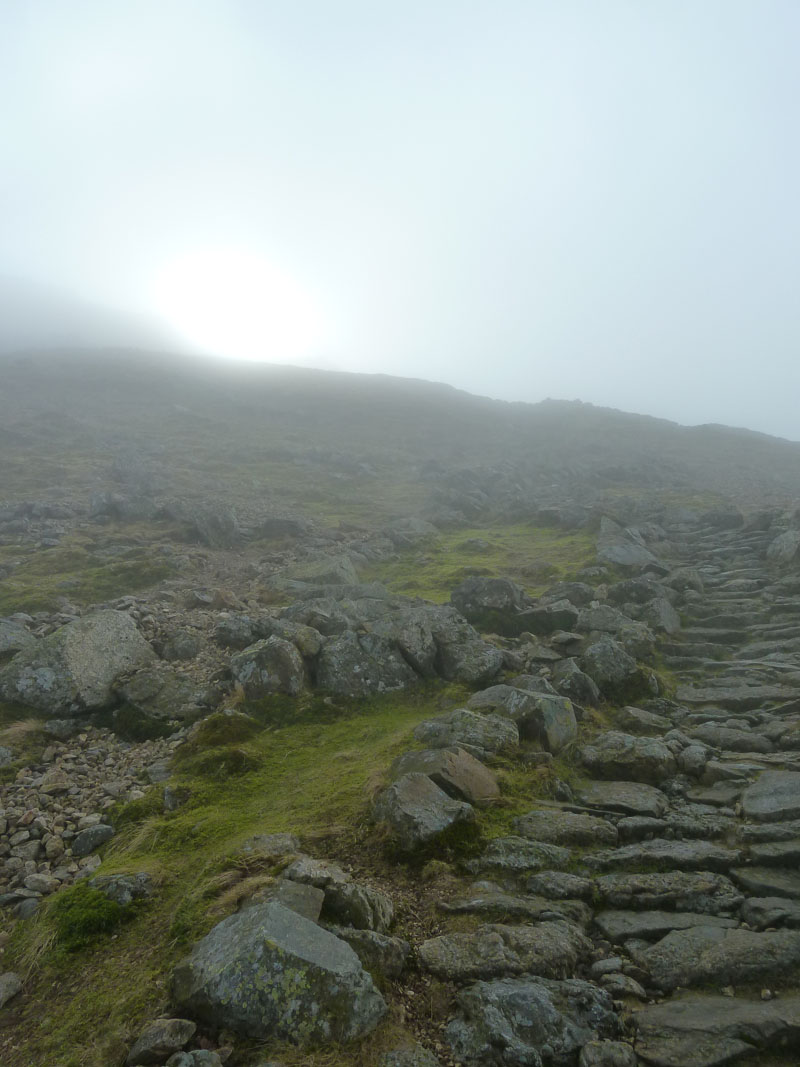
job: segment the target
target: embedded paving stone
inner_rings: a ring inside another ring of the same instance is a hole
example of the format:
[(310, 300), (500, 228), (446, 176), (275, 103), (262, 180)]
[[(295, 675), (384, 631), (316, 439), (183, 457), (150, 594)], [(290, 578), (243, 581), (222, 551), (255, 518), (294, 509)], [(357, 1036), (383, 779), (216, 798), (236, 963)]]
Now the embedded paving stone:
[(669, 992), (679, 986), (688, 986), (711, 982), (723, 985), (773, 985), (794, 984), (792, 979), (800, 965), (800, 931), (788, 930), (757, 932), (745, 929), (724, 929), (708, 926), (696, 926), (689, 929), (673, 931), (644, 951), (637, 953), (637, 961), (649, 971), (654, 985)]
[(718, 1067), (778, 1049), (789, 1050), (800, 1047), (800, 996), (786, 996), (767, 1001), (710, 995), (687, 995), (643, 1008), (632, 1015), (632, 1022), (636, 1033), (635, 1050), (641, 1061), (653, 1067)]
[(512, 919), (535, 921), (560, 919), (569, 921), (583, 928), (587, 927), (591, 917), (591, 909), (580, 899), (564, 899), (554, 902), (542, 896), (517, 896), (504, 892), (491, 883), (477, 883), (465, 897), (439, 903), (440, 910), (455, 914), (476, 914), (501, 922)]
[(444, 1037), (458, 1062), (468, 1067), (540, 1067), (544, 1064), (575, 1064), (580, 1049), (599, 1037), (616, 1037), (619, 1031), (619, 1023), (609, 994), (591, 983), (577, 979), (554, 981), (538, 978), (520, 978), (475, 983), (457, 994), (456, 1002), (459, 1013), (447, 1026)]
[(676, 841), (655, 839), (601, 853), (593, 853), (583, 857), (583, 862), (593, 870), (637, 867), (644, 863), (654, 863), (663, 864), (681, 870), (708, 870), (725, 872), (741, 860), (741, 852), (703, 841)]
[(661, 818), (669, 809), (669, 799), (661, 790), (646, 784), (627, 781), (596, 781), (582, 784), (575, 789), (576, 796), (580, 803), (587, 807), (615, 812), (625, 815), (640, 815)]
[(754, 844), (750, 848), (749, 858), (753, 864), (759, 866), (768, 866), (785, 867), (796, 870), (800, 869), (800, 839), (792, 840)]
[(729, 686), (698, 688), (687, 685), (679, 685), (676, 691), (675, 699), (681, 704), (694, 705), (716, 705), (732, 711), (744, 711), (758, 709), (771, 702), (779, 702), (791, 699), (794, 694), (792, 690), (784, 687), (760, 685), (735, 687)]
[(512, 926), (501, 924), (482, 925), (472, 932), (447, 934), (427, 940), (418, 948), (421, 965), (439, 978), (456, 981), (517, 975), (525, 973), (550, 978), (565, 978), (573, 972), (579, 961), (590, 953), (592, 945), (579, 928), (563, 920), (529, 925)]
[(613, 823), (597, 817), (553, 809), (539, 809), (514, 819), (513, 828), (518, 835), (537, 841), (568, 846), (603, 845), (616, 846), (618, 839), (617, 830)]
[(327, 1042), (352, 1040), (371, 1032), (386, 1012), (386, 1005), (351, 947), (319, 926), (273, 901), (242, 911), (222, 921), (194, 947), (190, 955), (175, 968), (172, 979), (172, 996), (175, 1007), (215, 1030), (224, 1028), (251, 1038), (285, 1040), (307, 1047)]
[(526, 888), (528, 892), (536, 894), (551, 900), (566, 900), (570, 899), (593, 900), (595, 881), (566, 872), (556, 871), (543, 871), (532, 875), (526, 880)]
[(588, 770), (598, 777), (615, 780), (622, 779), (647, 783), (661, 781), (674, 775), (677, 769), (675, 757), (669, 747), (662, 741), (656, 738), (640, 737), (618, 731), (608, 731), (599, 735), (581, 749), (581, 760)]
[(465, 865), (466, 869), (474, 873), (486, 870), (496, 870), (508, 873), (524, 873), (554, 867), (562, 867), (569, 861), (570, 853), (566, 848), (550, 844), (532, 841), (517, 835), (492, 840), (479, 858), (468, 861)]
[(754, 867), (733, 868), (730, 872), (732, 878), (749, 894), (761, 896), (777, 896), (800, 900), (800, 871), (793, 871), (752, 866)]
[(690, 736), (701, 741), (710, 746), (726, 751), (752, 753), (768, 753), (773, 751), (774, 745), (766, 737), (754, 731), (730, 728), (717, 724), (708, 723), (694, 728), (690, 731)]
[(764, 771), (755, 783), (747, 788), (742, 796), (742, 809), (745, 817), (761, 822), (774, 822), (800, 818), (800, 771)]
[(671, 931), (685, 929), (700, 925), (729, 929), (738, 927), (738, 920), (713, 915), (690, 912), (651, 911), (647, 910), (635, 911), (606, 910), (595, 914), (594, 921), (603, 936), (617, 945), (631, 939), (654, 940), (662, 938)]
[(407, 773), (423, 773), (450, 796), (480, 806), (487, 806), (499, 795), (500, 791), (496, 776), (478, 760), (461, 747), (452, 747), (406, 752), (393, 763), (391, 774), (401, 776)]
[(438, 748), (458, 745), (478, 756), (483, 756), (517, 748), (519, 744), (519, 733), (516, 723), (505, 717), (492, 714), (482, 714), (463, 708), (437, 718), (420, 723), (413, 732), (416, 740), (432, 748)]
[(662, 715), (632, 706), (625, 706), (615, 712), (615, 721), (622, 729), (630, 733), (638, 733), (661, 734), (665, 733), (672, 727), (672, 723)]
[(779, 897), (751, 897), (746, 900), (741, 909), (741, 919), (755, 930), (763, 930), (772, 927), (800, 928), (800, 901)]
[(392, 828), (403, 848), (413, 849), (431, 840), (456, 824), (474, 822), (476, 811), (468, 804), (452, 799), (425, 774), (413, 773), (405, 775), (382, 792), (373, 806), (373, 819), (387, 823)]
[(733, 912), (740, 907), (744, 898), (740, 890), (724, 875), (706, 871), (693, 872), (673, 871), (624, 874), (612, 874), (599, 877), (593, 883), (600, 898), (607, 904), (615, 908), (644, 909), (670, 909), (708, 914), (723, 914)]

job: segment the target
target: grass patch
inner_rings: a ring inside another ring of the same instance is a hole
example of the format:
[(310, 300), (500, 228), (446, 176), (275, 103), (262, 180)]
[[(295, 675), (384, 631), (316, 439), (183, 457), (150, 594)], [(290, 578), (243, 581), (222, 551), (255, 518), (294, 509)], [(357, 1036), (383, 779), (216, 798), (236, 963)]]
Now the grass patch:
[(49, 907), (49, 917), (55, 932), (54, 947), (64, 952), (74, 952), (87, 946), (100, 937), (111, 933), (123, 923), (132, 920), (138, 909), (135, 905), (123, 906), (105, 896), (102, 892), (91, 888), (84, 882), (59, 892)]
[(518, 524), (504, 526), (480, 527), (443, 533), (434, 544), (426, 546), (424, 551), (412, 550), (403, 553), (398, 559), (371, 566), (364, 573), (365, 580), (382, 580), (392, 591), (417, 596), (439, 603), (448, 601), (452, 590), (467, 577), (478, 575), (508, 577), (518, 582), (532, 595), (538, 595), (557, 581), (565, 579), (595, 560), (594, 536), (586, 532), (565, 533), (556, 529)]
[[(285, 726), (271, 726), (235, 743), (203, 749), (203, 756), (233, 750), (244, 752), (256, 765), (247, 774), (233, 778), (221, 773), (200, 776), (190, 761), (177, 765), (172, 788), (185, 790), (186, 803), (176, 811), (164, 813), (160, 787), (151, 788), (144, 798), (111, 809), (117, 833), (106, 849), (100, 873), (149, 871), (158, 875), (159, 889), (146, 907), (111, 929), (102, 925), (118, 918), (85, 907), (88, 898), (81, 895), (60, 921), (50, 906), (33, 919), (16, 925), (2, 961), (5, 969), (28, 974), (32, 989), (14, 1028), (13, 1048), (0, 1038), (0, 1057), (5, 1067), (104, 1067), (124, 1061), (124, 1052), (146, 1020), (168, 1009), (167, 983), (172, 966), (224, 913), (220, 875), (253, 834), (291, 831), (308, 840), (335, 842), (340, 832), (369, 837), (368, 805), (394, 758), (410, 745), (415, 724), (448, 708), (462, 695), (456, 687), (437, 686), (381, 697), (367, 703), (339, 706), (335, 721), (304, 721)], [(305, 1063), (359, 1063), (360, 1050), (342, 1051), (340, 1060), (305, 1054)], [(90, 939), (83, 947), (66, 954), (64, 944), (85, 935)], [(310, 850), (325, 856), (327, 846), (309, 845)], [(52, 904), (69, 896), (63, 890)], [(44, 1019), (40, 1005), (50, 1004)], [(84, 929), (96, 921), (100, 929)]]

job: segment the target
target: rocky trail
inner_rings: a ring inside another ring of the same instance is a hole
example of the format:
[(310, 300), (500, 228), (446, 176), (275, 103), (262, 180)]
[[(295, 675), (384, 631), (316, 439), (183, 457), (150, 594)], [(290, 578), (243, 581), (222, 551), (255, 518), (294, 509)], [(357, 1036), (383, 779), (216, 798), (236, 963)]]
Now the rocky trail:
[[(33, 618), (0, 622), (8, 664), (0, 670), (2, 693), (51, 711), (65, 662), (71, 673), (45, 752), (2, 787), (0, 803), (0, 906), (22, 924), (54, 893), (84, 880), (122, 905), (160, 892), (141, 870), (98, 876), (103, 845), (114, 836), (112, 805), (162, 790), (165, 811), (183, 802), (172, 780), (175, 753), (198, 736), (190, 720), (220, 707), (235, 721), (226, 693), (297, 698), (310, 687), (342, 701), (407, 690), (427, 679), (468, 686), (463, 705), (417, 723), (413, 744), (384, 770), (363, 849), (332, 843), (328, 855), (290, 834), (258, 834), (243, 847), (254, 880), (233, 911), (193, 946), (171, 975), (164, 1017), (149, 1024), (126, 1055), (128, 1064), (266, 1063), (239, 1048), (239, 1038), (309, 1047), (368, 1039), (387, 1018), (406, 1035), (391, 1052), (355, 1052), (341, 1063), (378, 1063), (383, 1067), (569, 1067), (712, 1067), (738, 1061), (789, 1066), (800, 1052), (800, 577), (794, 565), (799, 542), (789, 513), (725, 510), (704, 515), (686, 510), (624, 527), (604, 517), (597, 533), (598, 563), (534, 599), (506, 578), (466, 578), (442, 607), (359, 582), (352, 563), (383, 551), (380, 537), (339, 542), (325, 569), (289, 575), (289, 605), (267, 610), (245, 597), (199, 597), (189, 628), (169, 600), (129, 598), (98, 613), (69, 617), (32, 643)], [(185, 708), (168, 737), (128, 742), (70, 711), (106, 705), (111, 690), (154, 720)], [(0, 1004), (17, 1004), (36, 975), (0, 977)], [(91, 641), (110, 641), (117, 658), (104, 676), (92, 656)], [(422, 543), (432, 530), (410, 525)], [(82, 627), (80, 648), (67, 635)]]

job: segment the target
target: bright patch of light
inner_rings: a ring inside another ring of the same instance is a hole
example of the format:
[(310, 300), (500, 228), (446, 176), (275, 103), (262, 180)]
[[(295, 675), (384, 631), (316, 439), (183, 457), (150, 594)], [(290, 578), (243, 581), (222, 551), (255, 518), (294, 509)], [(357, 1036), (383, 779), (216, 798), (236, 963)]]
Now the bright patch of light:
[(303, 362), (324, 339), (322, 316), (311, 296), (293, 279), (258, 256), (241, 250), (207, 249), (182, 257), (165, 266), (155, 282), (155, 298), (160, 312), (187, 341), (208, 352), (237, 358), (262, 359), (277, 362)]

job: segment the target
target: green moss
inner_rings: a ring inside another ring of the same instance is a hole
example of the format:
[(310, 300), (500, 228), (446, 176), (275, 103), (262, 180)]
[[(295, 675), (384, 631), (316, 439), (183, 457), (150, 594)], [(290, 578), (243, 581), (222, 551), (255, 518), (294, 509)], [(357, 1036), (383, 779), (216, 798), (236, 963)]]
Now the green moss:
[(135, 905), (123, 906), (107, 897), (99, 891), (91, 888), (84, 882), (60, 892), (54, 899), (48, 910), (55, 935), (55, 946), (62, 951), (71, 952), (84, 948), (98, 938), (114, 931), (123, 923), (131, 920), (139, 910)]

